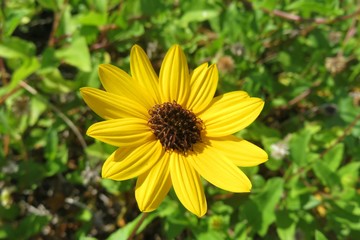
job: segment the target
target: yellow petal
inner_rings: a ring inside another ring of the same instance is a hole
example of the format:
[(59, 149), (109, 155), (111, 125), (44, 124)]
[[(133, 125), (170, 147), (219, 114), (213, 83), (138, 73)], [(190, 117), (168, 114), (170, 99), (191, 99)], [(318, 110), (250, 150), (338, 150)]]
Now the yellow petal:
[(150, 130), (147, 124), (147, 121), (142, 119), (136, 118), (124, 118), (120, 119), (116, 119), (108, 120), (96, 123), (90, 126), (87, 132), (87, 135), (109, 144), (120, 147), (129, 146), (135, 146), (146, 143), (148, 141), (154, 138), (154, 134)]
[(100, 90), (93, 88), (85, 87), (80, 89), (81, 94), (84, 100), (89, 107), (97, 114), (101, 117), (105, 119), (109, 119), (129, 117), (134, 117), (141, 118), (145, 120), (149, 118), (148, 112), (146, 108), (130, 99), (124, 97)]
[(179, 104), (184, 106), (187, 100), (189, 93), (190, 85), (188, 67), (185, 55), (179, 45), (175, 45), (170, 48), (165, 57), (161, 66), (159, 80), (162, 97), (162, 102), (171, 102), (175, 100)]
[(139, 176), (136, 184), (135, 195), (136, 200), (138, 204), (139, 209), (144, 212), (149, 212), (154, 210), (158, 207), (169, 191), (171, 187), (171, 180), (169, 172), (169, 154), (165, 153), (161, 159), (147, 172)]
[(158, 141), (149, 141), (143, 145), (135, 147), (128, 147), (120, 148), (111, 155), (105, 162), (102, 168), (102, 177), (120, 181), (130, 179), (138, 176), (147, 171), (155, 164), (156, 164), (161, 157), (164, 153), (161, 143)]
[(188, 154), (189, 161), (196, 171), (209, 182), (218, 187), (231, 192), (249, 192), (251, 188), (251, 182), (243, 172), (233, 163), (228, 159), (224, 157), (213, 147), (201, 143), (194, 146), (194, 153)]
[(189, 98), (187, 104), (188, 104), (187, 108), (192, 110), (195, 114), (199, 113), (207, 107), (213, 98), (217, 88), (218, 80), (218, 71), (216, 65), (212, 65), (208, 68), (206, 63), (195, 69), (191, 77), (191, 89)]
[(99, 67), (99, 76), (103, 86), (109, 92), (131, 99), (140, 103), (148, 109), (153, 106), (152, 102), (152, 98), (147, 91), (145, 91), (141, 85), (137, 82), (132, 79), (132, 77), (122, 70), (112, 65), (108, 64), (101, 64)]
[(230, 160), (236, 165), (242, 167), (256, 166), (268, 160), (268, 156), (266, 152), (262, 149), (255, 145), (245, 140), (237, 138), (231, 135), (225, 137), (210, 139), (210, 145), (213, 147), (223, 155), (227, 157)]
[(257, 118), (261, 111), (264, 105), (264, 101), (259, 98), (249, 98), (246, 92), (239, 91), (234, 92), (230, 92), (220, 96), (213, 99), (209, 106), (203, 113), (199, 114), (199, 118), (201, 118), (205, 125), (206, 129), (206, 135), (209, 137), (218, 137), (230, 135), (243, 129), (249, 125)]
[(179, 199), (186, 209), (193, 213), (199, 217), (203, 216), (207, 210), (207, 205), (203, 187), (199, 175), (185, 157), (173, 151), (170, 156), (170, 170), (171, 178), (175, 192)]
[(160, 102), (161, 100), (159, 89), (158, 77), (155, 72), (146, 54), (142, 48), (138, 45), (134, 45), (131, 50), (130, 60), (130, 64), (132, 77), (142, 85), (147, 90), (152, 93), (153, 100), (152, 105)]

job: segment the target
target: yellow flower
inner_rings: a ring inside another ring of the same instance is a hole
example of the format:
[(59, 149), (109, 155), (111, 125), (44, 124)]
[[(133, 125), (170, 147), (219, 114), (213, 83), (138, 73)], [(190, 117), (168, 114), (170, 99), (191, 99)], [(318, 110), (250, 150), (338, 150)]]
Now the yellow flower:
[(188, 210), (200, 217), (207, 212), (207, 204), (200, 176), (215, 186), (231, 192), (250, 192), (251, 182), (238, 167), (254, 166), (264, 162), (268, 159), (266, 152), (246, 140), (239, 139), (231, 135), (245, 128), (255, 120), (262, 110), (264, 103), (261, 99), (249, 97), (247, 93), (242, 91), (230, 92), (214, 98), (218, 80), (218, 73), (216, 65), (203, 64), (189, 74), (186, 57), (179, 45), (174, 45), (165, 55), (158, 78), (145, 52), (136, 44), (131, 51), (130, 58), (131, 76), (120, 69), (108, 64), (102, 64), (99, 68), (99, 76), (105, 91), (86, 87), (81, 89), (81, 93), (88, 106), (105, 120), (94, 124), (87, 130), (87, 135), (109, 144), (119, 147), (105, 162), (102, 169), (102, 177), (120, 181), (137, 177), (135, 196), (140, 210), (146, 212), (155, 210), (159, 205), (172, 187), (180, 201)]

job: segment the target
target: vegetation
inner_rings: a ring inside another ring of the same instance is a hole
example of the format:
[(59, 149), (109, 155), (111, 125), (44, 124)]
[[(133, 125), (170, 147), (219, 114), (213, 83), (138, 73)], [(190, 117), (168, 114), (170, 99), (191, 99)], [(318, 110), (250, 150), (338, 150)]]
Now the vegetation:
[[(137, 232), (136, 239), (269, 239), (360, 239), (360, 184), (359, 180), (360, 158), (360, 9), (355, 0), (280, 0), (251, 1), (244, 0), (154, 1), (140, 0), (126, 1), (104, 0), (5, 0), (0, 3), (0, 233), (0, 239), (128, 239), (138, 221), (144, 220)], [(114, 148), (86, 136), (87, 127), (101, 119), (89, 109), (80, 97), (79, 88), (85, 86), (101, 88), (97, 73), (99, 63), (111, 63), (129, 72), (130, 49), (135, 43), (146, 49), (155, 69), (159, 69), (165, 52), (174, 44), (180, 44), (184, 50), (192, 69), (206, 61), (218, 64), (220, 76), (218, 94), (241, 89), (265, 100), (265, 107), (259, 118), (250, 127), (236, 134), (264, 148), (269, 154), (269, 161), (257, 167), (243, 169), (253, 182), (251, 194), (231, 194), (204, 182), (209, 211), (203, 218), (198, 218), (184, 209), (172, 191), (158, 209), (144, 218), (138, 209), (134, 197), (134, 180), (118, 182), (100, 178), (101, 165)]]

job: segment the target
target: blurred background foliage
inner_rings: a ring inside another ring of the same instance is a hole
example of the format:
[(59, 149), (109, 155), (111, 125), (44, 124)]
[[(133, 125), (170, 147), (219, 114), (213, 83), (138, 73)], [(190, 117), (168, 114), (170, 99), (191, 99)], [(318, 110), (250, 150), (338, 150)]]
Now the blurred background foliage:
[(142, 216), (137, 207), (134, 197), (134, 180), (119, 182), (100, 179), (101, 165), (114, 148), (87, 137), (84, 133), (90, 125), (100, 120), (84, 103), (79, 94), (79, 88), (83, 86), (100, 87), (97, 71), (99, 63), (111, 63), (129, 72), (129, 54), (132, 44), (138, 44), (144, 48), (158, 72), (164, 54), (171, 45), (177, 43), (183, 47), (192, 69), (206, 61), (218, 64), (220, 75), (218, 94), (241, 89), (265, 100), (266, 104), (263, 112), (254, 124), (237, 134), (266, 149), (270, 157), (268, 162), (258, 167), (243, 169), (253, 182), (252, 194), (234, 194), (225, 192), (205, 183), (209, 210), (206, 216), (200, 219), (185, 210), (172, 192), (155, 212), (147, 217), (138, 231), (137, 239), (317, 239), (360, 239), (360, 192), (359, 188), (360, 148), (360, 52), (359, 25), (360, 7), (356, 0), (271, 0), (257, 1), (239, 0), (159, 1), (137, 0), (128, 1), (104, 0), (2, 0), (0, 4), (0, 193), (0, 239), (126, 239)]

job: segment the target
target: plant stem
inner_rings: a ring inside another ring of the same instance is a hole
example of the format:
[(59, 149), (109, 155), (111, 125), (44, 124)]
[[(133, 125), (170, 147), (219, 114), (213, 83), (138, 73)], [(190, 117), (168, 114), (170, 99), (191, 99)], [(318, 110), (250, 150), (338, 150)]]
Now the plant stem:
[(148, 213), (146, 212), (144, 212), (141, 218), (135, 226), (130, 235), (128, 239), (129, 240), (135, 239), (134, 238), (136, 234), (136, 233), (145, 219), (148, 215)]

